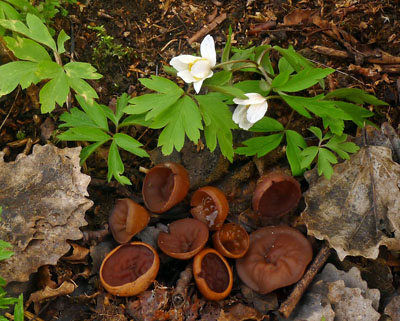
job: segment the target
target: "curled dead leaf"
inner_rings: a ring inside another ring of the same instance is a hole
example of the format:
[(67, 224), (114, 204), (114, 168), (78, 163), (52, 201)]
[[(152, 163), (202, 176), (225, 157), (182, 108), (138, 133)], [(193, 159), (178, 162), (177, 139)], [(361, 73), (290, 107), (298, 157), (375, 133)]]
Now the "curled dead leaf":
[(59, 296), (66, 295), (70, 294), (75, 290), (76, 286), (74, 283), (68, 281), (64, 281), (59, 287), (54, 289), (46, 286), (43, 290), (40, 290), (35, 292), (31, 294), (26, 304), (28, 307), (33, 301), (34, 303), (43, 301), (47, 299), (51, 299)]

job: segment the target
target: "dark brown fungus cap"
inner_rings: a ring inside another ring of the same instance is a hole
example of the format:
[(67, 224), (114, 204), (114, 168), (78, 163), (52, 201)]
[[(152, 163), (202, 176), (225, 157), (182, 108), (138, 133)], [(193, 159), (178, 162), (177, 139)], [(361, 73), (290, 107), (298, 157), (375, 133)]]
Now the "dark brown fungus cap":
[(114, 207), (112, 212), (109, 218), (109, 226), (115, 240), (120, 243), (126, 243), (130, 241), (133, 236), (142, 230), (147, 226), (150, 219), (150, 216), (147, 210), (132, 200), (127, 198), (117, 200)]
[(233, 281), (233, 276), (231, 268), (225, 258), (215, 250), (209, 248), (203, 250), (195, 256), (193, 263), (193, 273), (197, 287), (203, 295), (206, 300), (221, 300), (228, 296), (232, 289)]
[(209, 237), (209, 230), (205, 224), (197, 220), (190, 218), (185, 218), (172, 222), (169, 226), (169, 233), (164, 232), (160, 232), (158, 238), (158, 245), (161, 250), (168, 255), (174, 258), (181, 259), (190, 259), (203, 249)]
[(120, 245), (108, 254), (103, 261), (100, 270), (100, 279), (103, 286), (110, 293), (119, 296), (133, 296), (138, 294), (147, 289), (156, 278), (159, 268), (159, 258), (157, 252), (148, 244), (140, 242), (134, 242), (126, 244)]
[(201, 221), (206, 224), (210, 230), (216, 230), (221, 228), (228, 214), (229, 208), (228, 202), (224, 193), (219, 189), (215, 187), (211, 186), (204, 186), (206, 187), (199, 188), (193, 195), (191, 199), (191, 207), (192, 205), (191, 213), (195, 218)]
[(169, 162), (157, 165), (148, 171), (143, 182), (142, 193), (145, 205), (151, 212), (158, 213), (162, 213), (168, 210), (184, 199), (188, 192), (189, 188), (189, 177), (185, 168), (181, 164)]
[(262, 294), (270, 293), (276, 289), (290, 285), (295, 283), (301, 279), (307, 266), (312, 259), (312, 248), (309, 241), (296, 229), (286, 226), (269, 226), (257, 230), (250, 234), (250, 246), (248, 251), (245, 256), (236, 261), (236, 266), (237, 272), (241, 280), (250, 288)]
[(216, 231), (212, 237), (214, 248), (220, 253), (226, 257), (233, 258), (239, 258), (245, 255), (249, 247), (249, 236), (246, 230), (241, 226), (237, 224), (233, 223), (224, 224), (220, 230)]
[(262, 177), (257, 184), (256, 188), (253, 195), (252, 204), (253, 210), (265, 217), (278, 217), (286, 214), (296, 207), (301, 197), (301, 192), (300, 185), (297, 180), (292, 177), (279, 172), (274, 172)]

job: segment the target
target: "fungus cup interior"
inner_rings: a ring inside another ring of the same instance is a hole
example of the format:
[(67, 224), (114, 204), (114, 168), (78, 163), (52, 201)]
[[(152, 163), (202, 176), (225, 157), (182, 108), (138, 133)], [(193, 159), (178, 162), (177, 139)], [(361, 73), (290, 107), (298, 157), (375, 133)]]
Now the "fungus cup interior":
[(286, 226), (270, 226), (259, 229), (250, 234), (250, 246), (248, 251), (245, 256), (236, 261), (236, 269), (241, 280), (250, 288), (262, 294), (270, 293), (276, 289), (296, 283), (302, 277), (307, 266), (312, 259), (312, 248), (309, 241), (296, 229)]
[(143, 207), (136, 203), (130, 199), (126, 198), (117, 200), (114, 207), (109, 219), (109, 226), (115, 240), (120, 243), (126, 243), (130, 241), (133, 236), (142, 230), (147, 226), (150, 219), (150, 216), (147, 210)]
[(206, 186), (197, 190), (193, 195), (191, 199), (191, 207), (192, 205), (191, 213), (195, 218), (201, 221), (207, 225), (210, 230), (216, 230), (221, 228), (228, 214), (229, 209), (229, 205), (227, 200), (223, 192), (219, 189), (215, 187), (211, 186)]
[(163, 252), (172, 257), (180, 259), (188, 259), (192, 257), (202, 250), (208, 239), (209, 235), (209, 231), (206, 225), (202, 222), (192, 218), (186, 218), (177, 220), (169, 224), (169, 233), (164, 232), (160, 232), (158, 238), (158, 246)]
[(234, 223), (228, 223), (223, 225), (221, 229), (216, 232), (213, 236), (213, 240), (214, 248), (222, 254), (222, 255), (233, 258), (238, 258), (244, 255), (247, 251), (249, 247), (249, 238), (248, 234), (244, 228)]
[(146, 175), (143, 183), (142, 192), (143, 198), (147, 208), (151, 211), (157, 213), (165, 212), (184, 199), (189, 189), (189, 177), (187, 171), (182, 165), (175, 163), (165, 163), (157, 165), (151, 169), (149, 171)]
[(261, 178), (261, 179), (257, 185), (254, 193), (252, 202), (254, 210), (263, 216), (270, 217), (278, 217), (286, 214), (296, 207), (301, 197), (301, 192), (300, 185), (297, 180), (290, 176), (277, 172), (279, 173), (272, 173)]
[(155, 257), (152, 251), (144, 245), (140, 245), (124, 244), (105, 261), (101, 271), (103, 280), (110, 286), (115, 287), (134, 282), (148, 271), (154, 263)]

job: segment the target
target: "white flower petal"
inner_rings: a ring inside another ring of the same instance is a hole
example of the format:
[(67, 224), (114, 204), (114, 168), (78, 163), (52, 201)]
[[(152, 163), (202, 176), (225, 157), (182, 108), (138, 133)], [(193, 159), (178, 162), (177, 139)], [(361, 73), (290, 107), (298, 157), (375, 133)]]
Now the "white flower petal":
[(200, 52), (202, 57), (207, 59), (210, 63), (210, 66), (213, 67), (216, 65), (216, 56), (215, 45), (213, 37), (209, 35), (207, 35), (203, 40), (201, 43), (200, 48)]
[(202, 84), (204, 80), (205, 79), (200, 79), (202, 80), (195, 81), (193, 84), (195, 90), (197, 94), (199, 93), (202, 86)]
[(247, 111), (247, 120), (252, 123), (255, 123), (261, 119), (262, 119), (266, 112), (268, 108), (268, 103), (265, 101), (264, 103), (258, 104), (251, 104)]
[(177, 74), (177, 76), (181, 78), (187, 83), (191, 83), (197, 80), (197, 79), (193, 77), (189, 70), (182, 70), (184, 71), (179, 71)]
[(245, 105), (238, 105), (235, 109), (232, 116), (233, 121), (238, 124), (240, 123), (241, 119), (246, 118), (247, 109)]
[(192, 64), (196, 62), (197, 60), (201, 59), (201, 57), (190, 55), (181, 55), (177, 57), (182, 63), (188, 64)]
[(210, 65), (208, 60), (204, 59), (202, 59), (195, 62), (190, 70), (190, 71), (193, 76), (194, 77), (198, 79), (196, 80), (204, 79), (208, 77), (211, 71)]
[(250, 122), (246, 119), (241, 119), (243, 120), (239, 123), (239, 127), (245, 130), (248, 130), (255, 124)]
[(245, 105), (258, 104), (262, 103), (266, 101), (265, 97), (257, 93), (247, 93), (244, 95), (250, 98), (248, 99), (233, 98), (234, 103), (239, 104)]

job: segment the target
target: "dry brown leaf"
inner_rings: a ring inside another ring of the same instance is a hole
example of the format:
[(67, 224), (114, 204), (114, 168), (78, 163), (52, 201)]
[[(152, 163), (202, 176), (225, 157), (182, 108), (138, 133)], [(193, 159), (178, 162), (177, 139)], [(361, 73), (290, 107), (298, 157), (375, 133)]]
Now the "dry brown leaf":
[(51, 145), (40, 146), (35, 144), (32, 155), (27, 156), (21, 153), (14, 162), (5, 163), (3, 159), (4, 154), (0, 152), (0, 204), (3, 209), (0, 225), (0, 238), (11, 243), (14, 254), (11, 258), (0, 263), (0, 273), (8, 282), (15, 281), (22, 282), (28, 280), (30, 274), (36, 271), (42, 265), (55, 265), (60, 257), (66, 253), (71, 247), (65, 240), (76, 240), (82, 238), (82, 233), (79, 228), (87, 224), (84, 218), (85, 211), (91, 207), (93, 202), (86, 198), (90, 177), (80, 172), (79, 160), (80, 148), (70, 148), (60, 149)]
[(400, 165), (393, 162), (390, 148), (379, 146), (363, 147), (349, 160), (335, 166), (331, 180), (327, 180), (321, 177), (315, 182), (310, 181), (310, 189), (304, 194), (307, 207), (302, 214), (302, 218), (307, 226), (309, 234), (321, 240), (325, 239), (337, 252), (338, 256), (342, 260), (349, 255), (376, 259), (379, 252), (379, 246), (385, 245), (392, 250), (400, 250)]
[(283, 20), (283, 24), (286, 26), (290, 26), (297, 25), (301, 23), (307, 24), (310, 20), (310, 17), (316, 13), (316, 10), (306, 9), (301, 9), (297, 8), (291, 12), (284, 17)]
[(74, 283), (68, 281), (64, 281), (59, 287), (54, 289), (49, 287), (46, 287), (45, 289), (37, 291), (31, 294), (26, 304), (27, 305), (28, 305), (33, 302), (35, 303), (43, 301), (47, 299), (49, 299), (57, 297), (62, 295), (66, 295), (70, 294), (75, 290), (76, 286)]
[(218, 321), (242, 321), (246, 320), (248, 321), (252, 320), (257, 321), (266, 320), (263, 315), (253, 308), (249, 306), (247, 306), (241, 303), (232, 306), (227, 309), (227, 311), (223, 310), (221, 312), (220, 316), (218, 317)]

